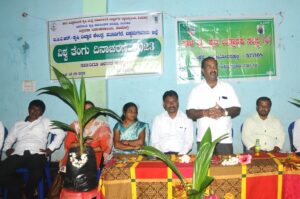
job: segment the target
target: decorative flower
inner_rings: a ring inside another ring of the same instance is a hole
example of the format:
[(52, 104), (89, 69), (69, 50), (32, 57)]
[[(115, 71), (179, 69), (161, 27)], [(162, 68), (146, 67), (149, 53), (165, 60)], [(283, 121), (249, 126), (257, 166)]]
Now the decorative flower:
[(189, 163), (191, 159), (189, 155), (184, 155), (180, 157), (179, 158), (181, 163)]
[(234, 199), (234, 195), (231, 193), (229, 192), (225, 194), (224, 199)]
[(239, 163), (244, 164), (250, 164), (252, 159), (252, 155), (250, 154), (242, 154), (244, 155), (239, 155)]
[(221, 164), (224, 166), (237, 165), (239, 162), (239, 158), (237, 157), (232, 157), (230, 155), (228, 159), (224, 159)]
[(77, 168), (80, 168), (87, 162), (88, 158), (86, 153), (84, 153), (79, 157), (81, 158), (77, 158), (77, 157), (76, 153), (72, 152), (73, 153), (69, 153), (70, 157), (70, 161), (73, 166)]
[(219, 199), (218, 195), (212, 190), (211, 190), (209, 195), (204, 197), (204, 199)]
[(211, 163), (215, 165), (219, 164), (221, 161), (221, 156), (219, 155), (214, 155), (211, 160)]

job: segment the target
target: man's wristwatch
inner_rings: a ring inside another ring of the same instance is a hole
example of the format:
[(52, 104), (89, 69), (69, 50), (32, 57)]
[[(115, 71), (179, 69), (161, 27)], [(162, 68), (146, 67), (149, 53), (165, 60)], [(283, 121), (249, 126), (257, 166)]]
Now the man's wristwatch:
[(224, 115), (227, 116), (228, 116), (228, 112), (225, 108), (224, 110)]

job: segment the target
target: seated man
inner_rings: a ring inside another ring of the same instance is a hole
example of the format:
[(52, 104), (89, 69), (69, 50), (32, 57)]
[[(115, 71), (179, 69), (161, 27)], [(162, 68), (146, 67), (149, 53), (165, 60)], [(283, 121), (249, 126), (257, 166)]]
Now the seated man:
[(300, 153), (300, 118), (296, 120), (294, 124), (293, 135), (293, 145), (296, 149), (297, 154), (299, 151)]
[(256, 139), (259, 139), (260, 147), (262, 151), (275, 152), (279, 152), (282, 148), (284, 143), (285, 135), (281, 122), (276, 118), (269, 114), (272, 104), (271, 100), (267, 97), (259, 97), (256, 102), (256, 107), (257, 113), (255, 114), (244, 122), (242, 130), (242, 140), (247, 149), (254, 152), (255, 149)]
[[(28, 109), (28, 115), (25, 121), (17, 121), (9, 133), (4, 143), (3, 151), (6, 151), (7, 157), (0, 166), (0, 185), (8, 187), (9, 194), (9, 198), (21, 198), (21, 190), (22, 181), (16, 173), (16, 169), (21, 167), (29, 169), (29, 178), (25, 188), (26, 198), (32, 199), (34, 194), (35, 189), (37, 186), (39, 181), (43, 174), (43, 170), (48, 156), (61, 145), (65, 135), (64, 131), (55, 128), (51, 126), (51, 122), (49, 119), (42, 116), (45, 110), (45, 104), (40, 100), (34, 100), (30, 102)], [(48, 135), (50, 131), (56, 135), (53, 141), (47, 147)]]
[(165, 153), (171, 153), (186, 154), (192, 149), (193, 139), (193, 124), (192, 120), (188, 119), (185, 113), (184, 113), (178, 109), (179, 107), (178, 96), (176, 92), (171, 90), (164, 93), (163, 98), (163, 106), (166, 111), (155, 117), (152, 128), (151, 137), (151, 145)]

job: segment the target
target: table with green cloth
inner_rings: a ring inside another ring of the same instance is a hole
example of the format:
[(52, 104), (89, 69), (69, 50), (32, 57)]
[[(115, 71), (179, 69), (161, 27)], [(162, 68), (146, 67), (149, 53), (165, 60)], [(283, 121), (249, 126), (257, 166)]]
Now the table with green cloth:
[[(220, 198), (227, 196), (232, 196), (228, 198), (257, 199), (278, 199), (282, 198), (289, 199), (300, 199), (300, 170), (296, 169), (297, 164), (289, 164), (291, 159), (298, 160), (294, 154), (281, 154), (261, 153), (258, 155), (253, 155), (251, 163), (246, 165), (223, 166), (220, 164), (211, 165), (209, 171), (209, 175), (214, 177), (214, 180), (207, 190), (207, 193), (214, 192)], [(119, 199), (166, 198), (187, 198), (183, 187), (178, 178), (162, 161), (145, 156), (137, 155), (120, 155), (113, 158), (103, 169), (99, 185), (103, 198), (110, 199)], [(178, 156), (172, 155), (169, 157), (176, 165), (188, 182), (191, 182), (193, 173), (193, 155), (191, 163), (181, 163)]]

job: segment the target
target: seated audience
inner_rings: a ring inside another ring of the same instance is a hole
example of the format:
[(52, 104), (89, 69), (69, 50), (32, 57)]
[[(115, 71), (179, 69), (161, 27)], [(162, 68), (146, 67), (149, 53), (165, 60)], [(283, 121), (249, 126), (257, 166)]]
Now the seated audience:
[[(15, 124), (8, 134), (5, 140), (3, 149), (6, 153), (7, 157), (2, 163), (0, 167), (0, 185), (7, 187), (9, 192), (9, 199), (17, 198), (21, 198), (21, 188), (23, 185), (22, 179), (16, 173), (16, 169), (21, 167), (29, 169), (29, 177), (25, 187), (25, 192), (26, 198), (32, 199), (37, 185), (43, 174), (44, 167), (48, 157), (55, 149), (59, 148), (65, 136), (65, 132), (51, 125), (51, 122), (48, 118), (42, 117), (45, 110), (45, 104), (40, 100), (34, 100), (29, 103), (28, 112), (29, 114), (25, 121), (20, 121)], [(47, 146), (49, 132), (56, 135), (53, 141)]]
[(300, 118), (296, 120), (294, 124), (293, 135), (293, 144), (296, 149), (296, 152), (300, 152)]
[(188, 119), (185, 113), (179, 110), (179, 105), (178, 96), (176, 92), (171, 90), (164, 93), (163, 98), (163, 106), (165, 111), (159, 115), (155, 117), (152, 127), (151, 140), (151, 145), (165, 153), (187, 154), (192, 148), (193, 142), (193, 124), (192, 120)]
[(114, 145), (114, 153), (128, 154), (137, 152), (135, 150), (139, 149), (145, 145), (148, 145), (148, 142), (149, 132), (147, 123), (142, 122), (137, 119), (138, 111), (136, 104), (129, 102), (130, 103), (126, 103), (123, 107), (123, 113), (121, 117), (122, 121), (122, 123), (118, 122), (115, 126), (113, 132), (114, 130), (114, 135), (113, 139)]
[(282, 148), (284, 143), (285, 135), (282, 125), (279, 119), (269, 114), (271, 107), (272, 103), (270, 98), (266, 97), (259, 97), (256, 102), (256, 109), (257, 113), (250, 117), (244, 122), (242, 130), (242, 140), (247, 149), (254, 152), (255, 149), (256, 139), (259, 139), (260, 147), (261, 151), (274, 152), (279, 152)]
[[(86, 125), (84, 129), (83, 136), (85, 137), (89, 136), (91, 139), (86, 140), (86, 144), (94, 149), (96, 158), (97, 168), (99, 168), (99, 167), (103, 157), (104, 158), (104, 162), (106, 162), (110, 159), (110, 155), (112, 147), (112, 134), (108, 124), (106, 122), (102, 121), (96, 117), (90, 120)], [(79, 147), (79, 142), (77, 137), (75, 133), (71, 132), (68, 131), (66, 137), (64, 141), (65, 151), (65, 155), (62, 161), (61, 162), (61, 166), (65, 166), (67, 162), (68, 154), (69, 149), (72, 147)], [(85, 104), (85, 110), (86, 110), (92, 107), (95, 107), (93, 103), (90, 101), (86, 101)], [(79, 125), (78, 121), (74, 121), (71, 125), (76, 131), (79, 131)]]

